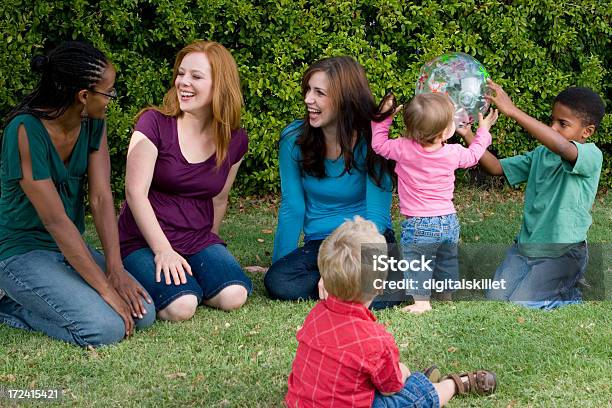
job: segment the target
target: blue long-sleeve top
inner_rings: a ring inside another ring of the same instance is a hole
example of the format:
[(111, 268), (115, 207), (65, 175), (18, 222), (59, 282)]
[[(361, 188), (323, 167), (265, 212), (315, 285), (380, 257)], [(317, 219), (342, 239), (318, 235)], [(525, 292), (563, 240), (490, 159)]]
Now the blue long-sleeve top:
[(343, 174), (345, 163), (342, 157), (335, 160), (325, 159), (324, 163), (327, 177), (318, 178), (301, 171), (301, 149), (295, 143), (301, 133), (303, 121), (296, 119), (281, 132), (279, 155), (282, 198), (278, 216), (278, 224), (275, 236), (273, 255), (273, 263), (297, 248), (300, 235), (304, 231), (304, 241), (324, 239), (336, 228), (346, 220), (358, 215), (375, 223), (380, 233), (391, 228), (390, 210), (392, 201), (392, 181), (389, 175), (384, 176), (380, 187), (368, 176), (366, 165), (367, 142), (361, 138), (354, 147), (355, 166), (350, 171)]

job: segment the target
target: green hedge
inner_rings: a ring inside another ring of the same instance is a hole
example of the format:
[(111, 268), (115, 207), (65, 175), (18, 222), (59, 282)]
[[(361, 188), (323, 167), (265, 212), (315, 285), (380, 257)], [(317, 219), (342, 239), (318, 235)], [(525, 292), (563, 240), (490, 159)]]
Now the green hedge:
[[(195, 39), (212, 39), (231, 49), (239, 67), (245, 99), (243, 123), (250, 136), (250, 150), (237, 181), (239, 194), (278, 192), (277, 145), (280, 130), (294, 118), (302, 116), (304, 111), (299, 89), (301, 75), (309, 64), (322, 57), (345, 54), (355, 56), (365, 67), (375, 95), (379, 98), (390, 88), (403, 99), (411, 98), (420, 66), (436, 56), (449, 51), (463, 51), (476, 57), (524, 110), (544, 121), (549, 119), (552, 98), (568, 85), (586, 85), (601, 93), (610, 107), (611, 1), (592, 0), (448, 1), (366, 0), (358, 1), (253, 0), (70, 0), (3, 0), (0, 4), (0, 30), (5, 41), (0, 42), (0, 113), (5, 114), (37, 81), (28, 69), (31, 54), (50, 48), (65, 39), (87, 39), (107, 53), (118, 68), (117, 87), (120, 97), (109, 108), (109, 134), (113, 167), (113, 189), (119, 199), (123, 197), (124, 160), (135, 113), (144, 106), (160, 102), (169, 84), (174, 55), (181, 47)], [(494, 148), (500, 156), (512, 155), (533, 148), (536, 144), (512, 121), (502, 118), (494, 130)], [(612, 182), (612, 118), (608, 113), (601, 129), (593, 139), (604, 151), (605, 163), (601, 184), (610, 186)]]

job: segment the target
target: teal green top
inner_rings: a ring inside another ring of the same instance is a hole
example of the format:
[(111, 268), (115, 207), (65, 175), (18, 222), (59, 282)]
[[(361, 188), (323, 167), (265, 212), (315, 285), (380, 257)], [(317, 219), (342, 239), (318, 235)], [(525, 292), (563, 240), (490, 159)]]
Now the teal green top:
[(20, 125), (24, 125), (28, 137), (33, 176), (33, 180), (51, 179), (55, 185), (67, 215), (82, 234), (84, 230), (84, 184), (87, 172), (90, 152), (99, 149), (104, 127), (104, 120), (88, 119), (82, 122), (79, 135), (67, 164), (62, 161), (49, 135), (40, 120), (33, 116), (24, 114), (16, 117), (9, 122), (4, 131), (0, 156), (0, 260), (35, 250), (59, 251), (57, 244), (45, 228), (34, 207), (22, 189), (19, 182), (22, 177), (21, 165), (18, 144), (18, 130)]
[(392, 202), (392, 178), (387, 175), (383, 176), (380, 188), (367, 174), (366, 164), (367, 147), (365, 139), (361, 138), (354, 147), (355, 168), (348, 172), (344, 171), (345, 163), (343, 158), (333, 160), (325, 159), (324, 164), (327, 177), (318, 178), (305, 173), (301, 168), (301, 148), (295, 143), (302, 132), (303, 121), (297, 120), (288, 125), (281, 133), (279, 159), (282, 197), (278, 215), (278, 224), (274, 242), (273, 263), (297, 248), (300, 235), (303, 230), (305, 242), (324, 239), (346, 220), (358, 215), (375, 223), (380, 233), (392, 228), (390, 211)]
[(586, 240), (588, 230), (592, 222), (591, 211), (597, 191), (602, 166), (603, 156), (599, 148), (593, 143), (575, 144), (579, 154), (574, 166), (542, 145), (527, 153), (500, 160), (505, 175), (511, 186), (527, 181), (525, 196), (523, 220), (518, 239), (521, 252), (527, 256), (536, 257), (546, 256), (553, 257), (561, 256), (572, 245)]

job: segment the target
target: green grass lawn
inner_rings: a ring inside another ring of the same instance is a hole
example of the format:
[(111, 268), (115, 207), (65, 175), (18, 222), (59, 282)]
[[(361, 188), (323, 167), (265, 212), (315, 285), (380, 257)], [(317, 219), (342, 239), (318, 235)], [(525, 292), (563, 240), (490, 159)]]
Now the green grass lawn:
[[(191, 321), (179, 323), (158, 322), (152, 327), (117, 345), (87, 350), (52, 340), (40, 334), (29, 333), (0, 326), (0, 387), (21, 388), (63, 388), (65, 395), (61, 405), (80, 407), (141, 406), (264, 407), (279, 406), (286, 391), (286, 383), (297, 344), (295, 334), (314, 302), (276, 302), (266, 298), (261, 274), (253, 274), (254, 293), (242, 310), (228, 313), (201, 307)], [(444, 304), (436, 303), (432, 312), (421, 316), (408, 315), (394, 309), (377, 312), (377, 316), (395, 336), (404, 362), (414, 371), (436, 362), (444, 372), (487, 368), (497, 372), (498, 393), (486, 398), (462, 397), (452, 400), (450, 407), (612, 407), (612, 305), (609, 301), (591, 302), (551, 312), (535, 311), (504, 303), (471, 301)], [(508, 244), (519, 230), (523, 195), (509, 189), (489, 191), (463, 187), (456, 194), (456, 203), (462, 226), (462, 242)], [(244, 199), (233, 202), (222, 228), (222, 235), (242, 265), (269, 265), (275, 225), (276, 202)], [(593, 213), (594, 219), (589, 235), (590, 243), (612, 244), (612, 193), (598, 197)], [(88, 230), (87, 239), (95, 243), (92, 233)], [(7, 400), (0, 400), (0, 407), (9, 405)], [(396, 232), (399, 218), (395, 211)]]

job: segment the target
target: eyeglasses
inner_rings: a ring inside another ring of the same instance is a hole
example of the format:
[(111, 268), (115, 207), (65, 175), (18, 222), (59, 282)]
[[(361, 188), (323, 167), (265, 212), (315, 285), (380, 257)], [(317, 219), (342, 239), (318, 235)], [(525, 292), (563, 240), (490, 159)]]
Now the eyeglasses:
[(89, 89), (89, 91), (106, 96), (112, 99), (117, 97), (117, 92), (115, 88), (111, 89), (110, 93), (107, 93), (95, 90), (96, 89)]

